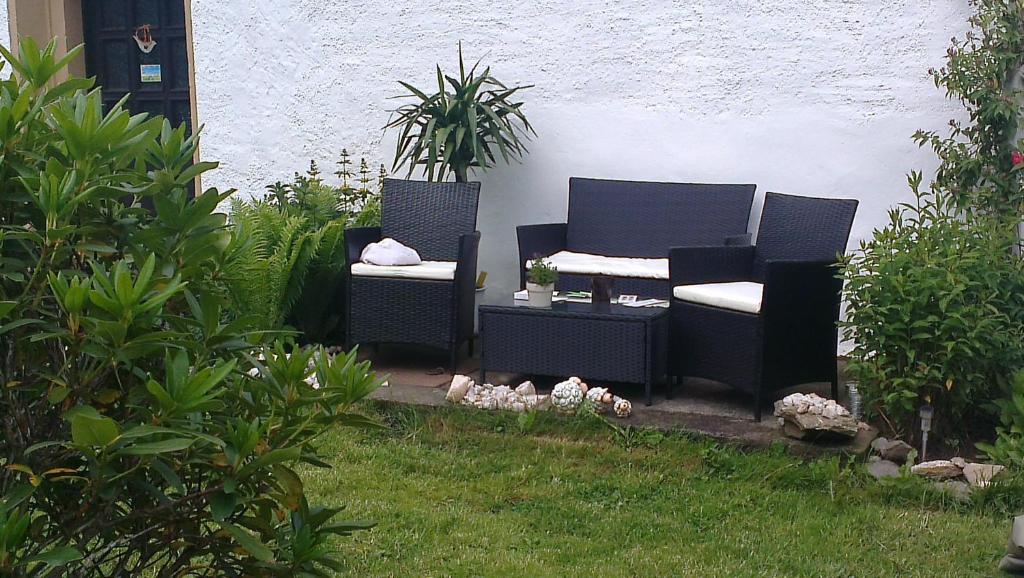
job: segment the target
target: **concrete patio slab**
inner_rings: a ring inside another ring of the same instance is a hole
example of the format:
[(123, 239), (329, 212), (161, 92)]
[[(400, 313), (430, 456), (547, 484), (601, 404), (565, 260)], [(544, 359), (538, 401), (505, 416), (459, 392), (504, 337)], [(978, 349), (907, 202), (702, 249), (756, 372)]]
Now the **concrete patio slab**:
[[(846, 443), (812, 443), (785, 437), (773, 416), (768, 411), (761, 423), (752, 420), (751, 398), (725, 385), (701, 379), (688, 379), (675, 387), (673, 399), (666, 399), (664, 387), (657, 391), (652, 406), (643, 405), (643, 386), (630, 384), (591, 384), (610, 387), (614, 393), (633, 402), (633, 413), (630, 418), (615, 421), (624, 425), (683, 431), (753, 448), (763, 448), (781, 442), (795, 454), (811, 457), (837, 453), (859, 455), (864, 454), (877, 433), (873, 428), (863, 429), (857, 437)], [(422, 406), (439, 407), (447, 404), (444, 397), (452, 378), (445, 355), (419, 349), (382, 347), (378, 351), (366, 350), (363, 356), (371, 360), (377, 373), (389, 375), (389, 386), (380, 389), (371, 396), (376, 400)], [(541, 391), (548, 391), (559, 379), (511, 374), (489, 373), (490, 383), (516, 385), (530, 378)], [(829, 396), (829, 384), (810, 384), (776, 393), (777, 399), (796, 391)], [(463, 358), (458, 365), (458, 372), (478, 379), (479, 360), (472, 358)]]

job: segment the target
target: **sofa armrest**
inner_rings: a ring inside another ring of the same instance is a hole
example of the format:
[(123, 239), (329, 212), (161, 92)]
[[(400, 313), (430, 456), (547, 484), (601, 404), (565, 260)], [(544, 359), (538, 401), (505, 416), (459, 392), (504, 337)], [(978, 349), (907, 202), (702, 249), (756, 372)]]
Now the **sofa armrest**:
[(346, 229), (345, 236), (347, 263), (346, 268), (350, 268), (352, 264), (359, 261), (363, 250), (366, 246), (381, 239), (381, 227), (365, 227), (363, 228), (354, 228)]
[(724, 240), (724, 246), (747, 246), (751, 245), (752, 239), (752, 235), (749, 233), (743, 233), (745, 234), (727, 236)]
[(754, 254), (754, 246), (709, 246), (705, 247), (678, 247), (669, 249), (670, 284), (674, 287), (678, 285), (746, 281), (751, 279)]
[(528, 260), (540, 257), (547, 257), (566, 249), (567, 223), (553, 223), (551, 224), (544, 224), (526, 225), (517, 227), (520, 269), (520, 289), (525, 287), (526, 264)]

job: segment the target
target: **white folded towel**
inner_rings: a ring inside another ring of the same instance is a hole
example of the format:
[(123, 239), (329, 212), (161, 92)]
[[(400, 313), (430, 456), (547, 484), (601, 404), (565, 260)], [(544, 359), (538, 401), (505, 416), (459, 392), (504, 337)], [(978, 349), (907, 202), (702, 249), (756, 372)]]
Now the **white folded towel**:
[(380, 241), (367, 245), (361, 253), (360, 260), (365, 263), (382, 266), (416, 265), (420, 265), (422, 261), (417, 251), (391, 238), (385, 238)]

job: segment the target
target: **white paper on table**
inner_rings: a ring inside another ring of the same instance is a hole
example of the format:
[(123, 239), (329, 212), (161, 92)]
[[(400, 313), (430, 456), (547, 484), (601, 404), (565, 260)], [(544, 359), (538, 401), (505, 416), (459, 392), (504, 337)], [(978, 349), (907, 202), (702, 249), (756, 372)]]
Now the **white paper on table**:
[[(525, 301), (529, 299), (529, 295), (527, 290), (521, 290), (514, 293), (514, 300), (519, 301)], [(569, 300), (565, 297), (561, 296), (557, 291), (553, 293), (552, 302), (559, 302)]]
[(645, 300), (639, 300), (635, 302), (631, 303), (623, 303), (623, 306), (630, 307), (668, 307), (669, 303), (667, 300), (655, 299), (647, 299)]

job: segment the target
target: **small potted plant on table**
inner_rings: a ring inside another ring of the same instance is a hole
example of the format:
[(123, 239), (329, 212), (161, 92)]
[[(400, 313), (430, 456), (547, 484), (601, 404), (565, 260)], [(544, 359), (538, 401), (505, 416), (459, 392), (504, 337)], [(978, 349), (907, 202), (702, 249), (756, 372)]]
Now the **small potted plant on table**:
[(558, 278), (557, 269), (543, 258), (538, 258), (531, 261), (527, 277), (528, 304), (532, 307), (544, 308), (551, 307), (554, 285)]

